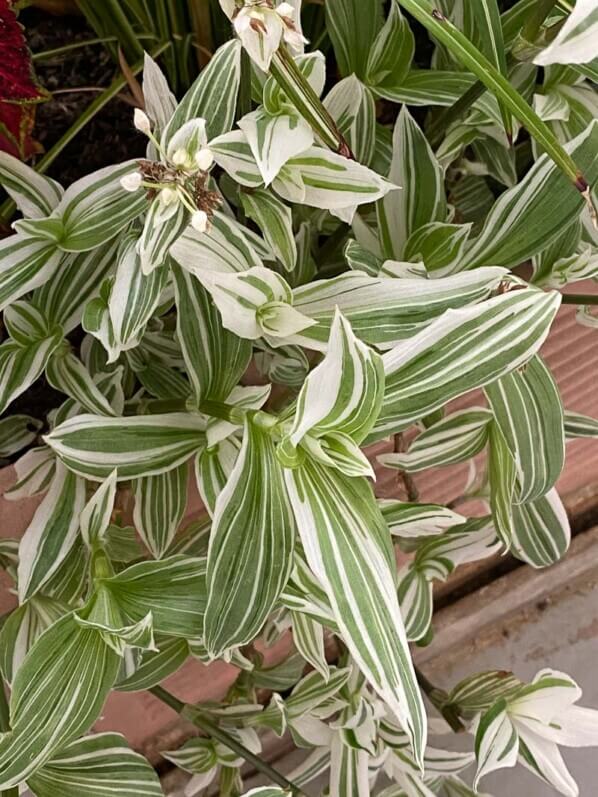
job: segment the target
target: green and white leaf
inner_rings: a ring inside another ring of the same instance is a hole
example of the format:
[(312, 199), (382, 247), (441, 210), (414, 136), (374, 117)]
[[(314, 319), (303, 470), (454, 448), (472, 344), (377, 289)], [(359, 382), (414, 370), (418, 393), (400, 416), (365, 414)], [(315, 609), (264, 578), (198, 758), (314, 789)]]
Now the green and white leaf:
[(61, 348), (51, 356), (46, 366), (46, 376), (51, 386), (67, 395), (79, 404), (84, 411), (101, 416), (112, 416), (116, 414), (109, 402), (97, 386), (84, 364), (70, 351), (65, 351)]
[(12, 415), (0, 420), (0, 457), (5, 458), (10, 456), (18, 451), (34, 442), (43, 425), (42, 422), (28, 415)]
[(339, 82), (333, 87), (324, 100), (324, 105), (332, 116), (358, 162), (370, 166), (374, 155), (376, 140), (376, 112), (374, 98), (369, 89), (354, 75), (350, 75)]
[(271, 192), (261, 189), (257, 189), (252, 192), (241, 192), (241, 201), (246, 214), (255, 222), (260, 229), (266, 242), (275, 256), (282, 264), (286, 271), (293, 271), (297, 262), (297, 246), (293, 232), (292, 217), (291, 209), (280, 200)]
[(116, 468), (101, 484), (84, 507), (80, 514), (80, 528), (82, 537), (87, 547), (93, 550), (98, 543), (102, 543), (110, 525), (116, 495), (117, 481), (117, 473)]
[(466, 521), (465, 517), (441, 505), (406, 503), (399, 501), (379, 499), (378, 504), (384, 518), (389, 528), (390, 533), (394, 536), (409, 538), (436, 536), (445, 532), (454, 526), (460, 525)]
[(37, 219), (49, 216), (59, 203), (63, 194), (63, 189), (57, 182), (46, 176), (39, 173), (22, 161), (2, 150), (0, 154), (0, 184), (17, 206), (23, 217)]
[(130, 749), (124, 737), (116, 733), (101, 733), (83, 737), (67, 745), (29, 779), (28, 784), (38, 797), (79, 797), (84, 793), (92, 797), (109, 797), (116, 792), (123, 797), (159, 797), (163, 794), (159, 779), (154, 769), (144, 757)]
[(509, 374), (494, 383), (487, 386), (485, 391), (497, 424), (500, 428), (515, 460), (517, 473), (516, 502), (524, 504), (545, 495), (554, 485), (560, 475), (564, 465), (565, 454), (564, 413), (558, 388), (550, 371), (540, 357), (534, 356), (524, 368)]
[(519, 558), (536, 568), (547, 567), (559, 561), (568, 550), (571, 539), (571, 530), (567, 513), (558, 494), (555, 489), (551, 489), (544, 495), (532, 501), (513, 506), (513, 536), (512, 551)]
[(176, 672), (183, 664), (189, 656), (189, 646), (185, 639), (173, 637), (155, 640), (159, 651), (143, 651), (140, 661), (131, 674), (127, 673), (123, 679), (116, 682), (115, 689), (119, 691), (132, 692), (147, 690), (160, 683), (166, 678)]
[(259, 414), (252, 419), (248, 416), (245, 421), (242, 447), (228, 482), (216, 500), (208, 559), (208, 599), (205, 624), (205, 643), (211, 655), (216, 656), (231, 647), (247, 643), (259, 632), (286, 583), (292, 567), (295, 530), (283, 479), (282, 468), (276, 456), (274, 443), (269, 430), (259, 421)]
[(81, 415), (65, 421), (43, 439), (69, 468), (79, 474), (96, 481), (102, 481), (117, 467), (119, 481), (163, 473), (180, 465), (205, 444), (205, 418), (189, 413), (170, 413), (161, 415), (136, 416), (124, 418), (102, 418), (91, 415)]
[(384, 454), (378, 457), (378, 461), (385, 466), (399, 469), (411, 473), (419, 472), (426, 469), (466, 461), (480, 452), (486, 445), (488, 434), (488, 425), (492, 419), (492, 412), (481, 407), (458, 411), (443, 418), (420, 434), (405, 453)]
[(30, 291), (41, 286), (57, 275), (59, 268), (65, 259), (65, 255), (58, 249), (54, 243), (43, 239), (36, 239), (26, 235), (12, 235), (0, 241), (0, 309), (2, 310)]
[(20, 542), (19, 549), (18, 583), (19, 601), (22, 603), (35, 594), (50, 580), (69, 553), (75, 543), (79, 529), (79, 515), (85, 504), (85, 488), (84, 481), (65, 468), (62, 463), (57, 462), (52, 482), (46, 495), (36, 511)]
[(154, 558), (161, 559), (168, 550), (181, 522), (187, 502), (187, 463), (183, 464), (161, 474), (146, 476), (134, 481), (132, 486), (135, 499), (133, 520), (136, 528), (144, 543)]
[(477, 791), (480, 779), (486, 775), (498, 769), (513, 767), (517, 762), (519, 743), (517, 732), (512, 723), (507, 712), (507, 706), (504, 700), (499, 700), (481, 717), (477, 727), (475, 739), (475, 750), (477, 762), (477, 769), (474, 781), (474, 787)]
[(448, 401), (473, 389), (483, 386), (520, 367), (536, 353), (544, 341), (560, 304), (560, 294), (520, 290), (482, 302), (474, 307), (448, 311), (424, 330), (394, 348), (383, 357), (386, 375), (386, 389), (384, 403), (371, 439), (378, 439), (389, 433), (399, 431), (442, 406)]
[(401, 12), (399, 4), (396, 0), (392, 0), (388, 17), (384, 26), (378, 35), (368, 56), (366, 78), (365, 82), (377, 91), (384, 88), (392, 89), (403, 84), (409, 72), (415, 50), (415, 40), (408, 23)]
[(583, 438), (588, 437), (598, 437), (598, 420), (585, 415), (569, 411), (565, 411), (564, 416), (564, 423), (565, 435), (567, 439)]
[(285, 477), (300, 536), (309, 565), (324, 588), (344, 642), (364, 675), (400, 720), (409, 735), (417, 762), (421, 762), (426, 739), (426, 716), (414, 673), (398, 603), (393, 572), (395, 567), (390, 535), (367, 482), (363, 479), (349, 479), (337, 471), (306, 460), (299, 468), (285, 471)]
[(552, 43), (536, 57), (534, 61), (537, 65), (546, 66), (553, 64), (586, 64), (596, 59), (596, 38), (598, 34), (598, 6), (595, 0), (578, 0), (570, 15)]

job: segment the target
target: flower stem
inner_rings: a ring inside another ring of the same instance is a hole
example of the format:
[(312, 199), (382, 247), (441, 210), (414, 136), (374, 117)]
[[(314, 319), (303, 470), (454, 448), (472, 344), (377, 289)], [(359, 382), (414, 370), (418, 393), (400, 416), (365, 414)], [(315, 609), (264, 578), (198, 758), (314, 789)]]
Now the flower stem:
[(282, 788), (287, 790), (295, 797), (305, 797), (304, 793), (280, 773), (250, 751), (236, 739), (212, 721), (204, 716), (200, 710), (181, 701), (165, 689), (159, 686), (155, 686), (148, 691), (192, 723), (206, 734), (217, 740), (250, 763), (261, 773)]
[(271, 74), (297, 109), (328, 147), (346, 157), (354, 158), (348, 144), (339, 130), (334, 120), (283, 44), (272, 59), (270, 70)]
[(235, 406), (220, 402), (210, 400), (206, 400), (201, 402), (199, 409), (204, 414), (227, 421), (231, 423), (242, 425), (244, 423), (245, 411)]
[(562, 294), (562, 300), (563, 304), (579, 305), (583, 306), (592, 305), (598, 305), (598, 294)]

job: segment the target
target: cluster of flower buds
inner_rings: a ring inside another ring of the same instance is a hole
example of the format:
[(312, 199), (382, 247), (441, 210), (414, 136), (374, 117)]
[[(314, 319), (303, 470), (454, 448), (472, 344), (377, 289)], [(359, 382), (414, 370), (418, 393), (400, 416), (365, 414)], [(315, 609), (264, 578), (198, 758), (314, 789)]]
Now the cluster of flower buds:
[(121, 184), (126, 191), (136, 191), (143, 188), (148, 191), (150, 198), (160, 202), (165, 214), (169, 216), (169, 208), (174, 213), (177, 207), (177, 203), (181, 203), (191, 214), (191, 224), (198, 232), (205, 232), (214, 209), (220, 202), (218, 195), (206, 188), (208, 173), (214, 161), (213, 153), (207, 145), (206, 126), (204, 119), (193, 119), (185, 123), (174, 135), (165, 150), (152, 131), (150, 120), (144, 111), (136, 109), (134, 115), (134, 123), (136, 128), (150, 139), (160, 156), (161, 161), (139, 160), (139, 171), (122, 177)]
[(252, 60), (264, 71), (268, 70), (273, 56), (283, 41), (297, 54), (301, 53), (306, 40), (302, 33), (298, 11), (299, 5), (295, 6), (288, 2), (275, 3), (271, 0), (249, 0), (239, 3), (234, 0), (220, 0), (221, 7), (233, 23), (235, 31)]

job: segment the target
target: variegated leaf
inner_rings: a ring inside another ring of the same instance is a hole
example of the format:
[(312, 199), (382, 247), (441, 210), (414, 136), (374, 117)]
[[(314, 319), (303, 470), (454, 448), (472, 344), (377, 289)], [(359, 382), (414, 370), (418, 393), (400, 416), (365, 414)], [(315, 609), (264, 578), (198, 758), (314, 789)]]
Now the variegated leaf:
[(57, 274), (60, 266), (64, 263), (66, 256), (58, 249), (54, 243), (43, 239), (36, 239), (30, 236), (17, 234), (7, 237), (0, 242), (0, 311), (30, 291), (41, 286)]
[(536, 568), (547, 567), (559, 561), (568, 550), (571, 538), (571, 531), (567, 513), (558, 494), (555, 489), (551, 489), (544, 495), (526, 503), (518, 504), (513, 507), (513, 534), (512, 551), (519, 558)]
[(478, 387), (486, 385), (521, 366), (535, 354), (544, 341), (560, 304), (560, 294), (521, 290), (494, 298), (470, 308), (449, 311), (424, 330), (384, 355), (386, 390), (383, 406), (371, 438), (379, 438), (389, 433), (398, 431), (445, 404), (449, 400)]
[(205, 644), (214, 657), (231, 647), (247, 643), (259, 632), (285, 585), (291, 570), (295, 531), (282, 474), (271, 434), (258, 415), (246, 418), (242, 447), (228, 482), (216, 501), (208, 559), (208, 600), (205, 625)]
[(389, 176), (391, 182), (401, 187), (401, 190), (390, 193), (377, 207), (380, 242), (384, 254), (388, 259), (401, 260), (410, 235), (421, 227), (432, 222), (445, 222), (447, 218), (447, 202), (445, 192), (443, 171), (436, 159), (423, 133), (407, 109), (403, 106), (396, 124), (393, 137), (393, 155)]
[(494, 421), (489, 425), (488, 438), (489, 442), (488, 465), (488, 479), (490, 490), (490, 505), (493, 519), (497, 534), (507, 549), (511, 546), (513, 535), (513, 505), (517, 474), (516, 463), (512, 453), (499, 425)]
[(285, 164), (292, 158), (299, 155), (313, 145), (314, 135), (311, 127), (300, 115), (281, 113), (270, 115), (264, 107), (259, 109), (243, 117), (238, 123), (239, 128), (243, 131), (266, 187), (271, 184)]
[(118, 691), (133, 692), (146, 690), (160, 683), (179, 669), (189, 656), (189, 647), (186, 639), (174, 638), (156, 639), (157, 651), (144, 651), (139, 662), (132, 673), (127, 673), (126, 676), (116, 682), (115, 687)]
[(376, 139), (376, 116), (374, 99), (370, 91), (354, 74), (345, 78), (335, 85), (325, 98), (324, 105), (331, 114), (357, 160), (367, 166), (371, 165), (374, 154)]
[(598, 420), (585, 415), (569, 411), (565, 411), (564, 416), (564, 423), (565, 435), (567, 439), (590, 437), (598, 437)]
[(481, 717), (477, 727), (475, 741), (475, 750), (477, 762), (477, 770), (473, 786), (476, 790), (482, 777), (499, 768), (512, 767), (516, 765), (519, 746), (518, 736), (506, 710), (506, 704), (504, 700), (500, 700)]
[(366, 83), (376, 90), (401, 86), (408, 74), (415, 50), (415, 40), (408, 23), (402, 14), (399, 4), (396, 0), (392, 0), (388, 17), (384, 26), (378, 35), (368, 56), (366, 78)]
[(44, 439), (66, 465), (70, 469), (92, 480), (102, 481), (117, 467), (119, 481), (163, 473), (180, 465), (205, 444), (205, 420), (199, 415), (180, 413), (170, 413), (163, 415), (138, 416), (123, 418), (103, 418), (91, 415), (80, 415), (62, 423), (50, 432)]
[(391, 500), (378, 500), (379, 507), (392, 535), (400, 537), (413, 538), (432, 536), (436, 536), (443, 533), (454, 526), (464, 523), (466, 519), (461, 515), (443, 506), (431, 504), (423, 504), (407, 503)]
[(117, 676), (119, 661), (118, 655), (106, 645), (96, 631), (79, 627), (71, 613), (52, 624), (40, 637), (29, 651), (13, 682), (10, 703), (11, 730), (0, 737), (0, 788), (6, 790), (26, 780), (68, 743), (87, 731), (100, 714), (105, 700)]
[(71, 352), (60, 349), (51, 356), (46, 366), (46, 376), (51, 386), (64, 393), (77, 402), (86, 411), (98, 415), (112, 416), (116, 414), (108, 401), (93, 380), (89, 372), (81, 361)]
[(177, 330), (187, 370), (194, 389), (197, 405), (202, 399), (225, 400), (236, 385), (248, 366), (251, 355), (251, 343), (223, 328), (221, 316), (213, 304), (207, 291), (192, 274), (185, 269), (173, 264), (172, 269), (177, 307)]
[(241, 192), (242, 205), (246, 213), (258, 226), (262, 232), (267, 243), (275, 256), (282, 264), (286, 271), (293, 271), (297, 261), (297, 245), (293, 234), (292, 215), (291, 209), (280, 200), (272, 193), (262, 189), (258, 189), (250, 192)]
[(19, 545), (19, 558), (18, 577), (19, 599), (21, 603), (39, 591), (55, 573), (74, 545), (79, 528), (79, 514), (85, 505), (85, 490), (84, 481), (71, 472), (61, 463), (57, 463), (55, 472), (49, 491), (37, 509)]
[(324, 588), (343, 639), (361, 670), (392, 711), (396, 713), (409, 736), (417, 760), (421, 762), (426, 738), (426, 716), (410, 656), (395, 587), (394, 562), (390, 535), (367, 482), (362, 478), (349, 479), (337, 471), (307, 460), (300, 467), (284, 472), (300, 536), (309, 565)]
[(593, 61), (596, 57), (596, 38), (598, 34), (598, 6), (595, 0), (579, 0), (555, 39), (551, 44), (536, 57), (534, 63), (543, 66), (554, 64), (584, 64)]
[(80, 525), (81, 535), (86, 545), (92, 550), (96, 548), (97, 544), (102, 542), (109, 528), (116, 494), (117, 478), (117, 473), (115, 469), (98, 488), (80, 513)]
[(412, 474), (429, 468), (453, 464), (467, 460), (479, 453), (486, 445), (488, 434), (488, 425), (492, 419), (492, 412), (484, 408), (480, 407), (458, 411), (442, 419), (428, 428), (418, 436), (405, 453), (384, 454), (378, 457), (378, 461), (385, 466), (399, 469)]
[(133, 490), (135, 496), (134, 521), (135, 527), (154, 558), (159, 559), (167, 552), (181, 522), (187, 502), (187, 464), (183, 464), (162, 474), (146, 476), (134, 481)]
[(518, 503), (527, 503), (544, 495), (553, 487), (563, 468), (565, 455), (564, 414), (559, 390), (550, 371), (540, 357), (534, 356), (524, 368), (513, 372), (486, 387), (485, 391), (496, 420), (515, 460), (517, 475), (517, 483), (515, 497)]
[(13, 200), (22, 214), (26, 218), (43, 218), (50, 215), (59, 203), (63, 193), (63, 189), (57, 182), (46, 176), (39, 173), (22, 161), (12, 156), (3, 150), (0, 154), (0, 184)]
[(79, 797), (83, 793), (97, 797), (109, 797), (116, 792), (123, 797), (159, 797), (163, 794), (158, 777), (154, 769), (144, 757), (130, 749), (124, 737), (116, 733), (100, 733), (81, 738), (65, 746), (29, 779), (28, 784), (38, 797)]
[(25, 447), (30, 445), (36, 438), (43, 425), (42, 422), (27, 415), (12, 415), (0, 420), (0, 457), (5, 458), (10, 456)]
[(217, 498), (225, 486), (233, 471), (240, 450), (241, 444), (236, 437), (230, 437), (216, 443), (198, 454), (195, 459), (195, 473), (198, 490), (204, 504), (212, 517), (215, 511)]

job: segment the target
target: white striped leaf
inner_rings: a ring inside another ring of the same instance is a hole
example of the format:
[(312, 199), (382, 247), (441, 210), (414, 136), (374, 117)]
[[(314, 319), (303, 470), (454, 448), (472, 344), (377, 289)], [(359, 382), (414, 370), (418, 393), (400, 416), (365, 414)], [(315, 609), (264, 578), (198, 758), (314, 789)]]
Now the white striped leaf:
[[(490, 264), (512, 267), (537, 254), (551, 244), (567, 225), (580, 216), (584, 206), (584, 200), (580, 193), (571, 188), (568, 179), (545, 153), (538, 160), (519, 184), (501, 195), (489, 214), (479, 235), (471, 242), (465, 252), (453, 266), (453, 270), (462, 270)], [(591, 185), (598, 179), (598, 120), (592, 123), (586, 130), (565, 146)], [(559, 203), (554, 203), (554, 196), (559, 196)]]
[(330, 777), (330, 793), (342, 797), (369, 797), (370, 793), (369, 774), (369, 765), (370, 756), (366, 750), (344, 744), (342, 734), (337, 732), (333, 735), (330, 751), (331, 758)]
[(182, 519), (187, 501), (187, 463), (183, 464), (162, 474), (143, 477), (134, 481), (132, 486), (135, 499), (133, 520), (138, 533), (154, 558), (161, 559), (167, 551), (174, 538)]
[(43, 425), (41, 421), (26, 415), (14, 415), (0, 420), (0, 457), (3, 458), (10, 456), (26, 446), (30, 445), (36, 438)]
[(474, 787), (476, 791), (482, 777), (500, 768), (513, 767), (517, 762), (519, 743), (517, 732), (512, 723), (507, 711), (507, 703), (503, 700), (499, 700), (481, 717), (477, 727), (475, 739), (475, 750), (477, 762), (477, 769), (474, 781)]
[[(478, 0), (480, 2), (463, 4), (464, 32), (468, 37), (497, 69), (503, 76), (508, 76), (507, 61), (499, 6), (497, 0)], [(501, 105), (501, 114), (507, 134), (512, 135), (512, 123), (510, 113)]]
[(172, 264), (177, 310), (177, 332), (185, 361), (186, 369), (194, 389), (196, 403), (206, 399), (221, 401), (226, 399), (245, 371), (251, 358), (251, 343), (235, 335), (223, 327), (220, 314), (213, 304), (208, 293), (198, 280), (185, 269)]
[(59, 203), (63, 193), (62, 187), (55, 181), (48, 177), (37, 172), (21, 160), (3, 151), (0, 154), (0, 184), (13, 200), (24, 217), (37, 219), (49, 216)]
[(161, 751), (161, 755), (167, 760), (174, 764), (181, 769), (194, 774), (198, 774), (212, 770), (218, 764), (218, 760), (215, 750), (215, 742), (211, 739), (199, 737), (195, 737), (186, 741), (185, 744), (175, 751)]
[(364, 272), (369, 276), (376, 277), (380, 272), (383, 263), (382, 259), (375, 254), (371, 252), (355, 240), (349, 239), (346, 245), (343, 253), (348, 266), (351, 270)]
[(147, 277), (156, 269), (164, 267), (170, 249), (189, 224), (190, 218), (190, 213), (183, 203), (176, 199), (173, 204), (164, 207), (159, 198), (155, 198), (150, 205), (146, 215), (143, 229), (137, 245), (142, 273)]
[(68, 614), (49, 627), (30, 649), (13, 682), (10, 703), (11, 730), (0, 737), (0, 788), (6, 790), (26, 780), (64, 746), (89, 729), (99, 716), (106, 698), (117, 676), (119, 661), (118, 655), (106, 645), (96, 631), (79, 627), (72, 614)]
[(283, 199), (321, 209), (327, 210), (347, 223), (351, 223), (357, 206), (375, 201), (396, 190), (396, 186), (367, 167), (347, 158), (319, 147), (311, 147), (301, 155), (290, 160), (274, 181), (273, 188)]
[(365, 82), (378, 90), (401, 86), (408, 74), (412, 61), (415, 49), (415, 39), (407, 22), (403, 16), (397, 1), (392, 0), (388, 17), (384, 26), (376, 38), (371, 51), (368, 55), (367, 68)]
[(264, 107), (244, 116), (238, 123), (239, 128), (243, 131), (266, 187), (270, 185), (288, 161), (308, 149), (314, 143), (314, 136), (311, 126), (298, 114), (279, 113), (272, 116)]
[(5, 681), (11, 684), (29, 650), (42, 633), (62, 616), (70, 611), (70, 607), (64, 603), (43, 595), (36, 595), (11, 612), (4, 623), (0, 632), (0, 670)]
[(491, 708), (496, 701), (503, 699), (508, 703), (521, 691), (522, 683), (509, 672), (496, 670), (494, 671), (486, 671), (467, 677), (454, 686), (449, 695), (448, 705), (457, 707), (460, 713), (467, 719), (471, 719)]
[(290, 720), (300, 718), (307, 714), (312, 713), (318, 708), (329, 703), (349, 681), (352, 673), (350, 667), (329, 667), (324, 675), (317, 672), (310, 672), (295, 685), (291, 694), (285, 702), (288, 714)]
[(292, 631), (294, 644), (300, 654), (322, 677), (327, 682), (330, 677), (330, 668), (326, 659), (323, 626), (306, 615), (300, 612), (291, 612)]
[(90, 415), (81, 415), (65, 421), (49, 433), (44, 440), (70, 469), (94, 481), (102, 481), (117, 467), (119, 481), (162, 473), (180, 465), (205, 444), (205, 421), (201, 416), (188, 413), (171, 413), (162, 415), (138, 416), (123, 418), (106, 418)]
[(171, 248), (170, 252), (173, 258), (187, 271), (200, 277), (204, 271), (238, 272), (261, 266), (262, 261), (254, 246), (254, 241), (247, 235), (247, 231), (234, 220), (216, 210), (206, 233), (199, 233), (190, 226)]
[(203, 618), (206, 601), (205, 560), (186, 556), (177, 555), (158, 561), (145, 561), (131, 566), (117, 575), (101, 581), (114, 598), (127, 623), (140, 623), (151, 611), (153, 630), (158, 634), (189, 639), (201, 637), (203, 632)]
[(432, 580), (427, 578), (426, 573), (415, 567), (407, 567), (399, 573), (398, 582), (398, 597), (405, 628), (406, 637), (410, 641), (419, 641), (427, 635), (432, 622), (433, 610), (433, 587)]
[(154, 132), (158, 133), (162, 131), (176, 109), (177, 102), (175, 96), (170, 90), (167, 79), (158, 65), (149, 54), (145, 51), (143, 69), (143, 84), (142, 84), (145, 109), (149, 117), (154, 124)]
[(136, 235), (129, 235), (121, 239), (117, 259), (116, 271), (110, 294), (108, 309), (117, 348), (124, 350), (137, 344), (145, 329), (147, 323), (155, 312), (168, 279), (168, 270), (166, 265), (154, 269), (148, 274), (144, 274), (141, 266), (140, 257), (136, 249), (137, 239)]
[(259, 414), (246, 417), (242, 447), (230, 478), (216, 501), (208, 558), (208, 602), (206, 610), (205, 635), (206, 647), (212, 656), (217, 656), (227, 649), (251, 641), (261, 629), (286, 583), (293, 563), (294, 527), (280, 465), (276, 456), (274, 443), (269, 430), (262, 425)]
[(65, 257), (64, 253), (59, 250), (53, 242), (24, 235), (16, 235), (9, 236), (0, 242), (0, 311), (28, 292), (42, 285), (56, 275), (60, 266), (64, 263)]
[(514, 458), (517, 472), (517, 482), (515, 498), (518, 503), (526, 503), (545, 495), (554, 485), (563, 470), (565, 456), (564, 413), (559, 390), (550, 371), (540, 357), (534, 356), (524, 368), (513, 372), (487, 387), (485, 391), (493, 413)]
[[(337, 451), (341, 456), (340, 461), (335, 455), (336, 444), (344, 442), (338, 435), (348, 438), (345, 443), (359, 444), (367, 435), (374, 424), (382, 402), (384, 387), (384, 374), (380, 356), (357, 338), (348, 322), (337, 308), (331, 330), (327, 353), (323, 360), (307, 377), (299, 395), (293, 424), (279, 447), (279, 455), (291, 464), (299, 456), (296, 450), (301, 443), (308, 444), (307, 436), (320, 440), (324, 450), (319, 454), (331, 465), (336, 460), (338, 467), (343, 471), (342, 452)], [(316, 453), (312, 444), (311, 453)]]
[(407, 452), (381, 455), (377, 460), (385, 466), (398, 469), (411, 473), (419, 472), (428, 468), (447, 465), (465, 461), (475, 456), (485, 447), (488, 436), (488, 426), (493, 416), (492, 412), (481, 407), (458, 411), (443, 418), (420, 434), (410, 446)]
[(196, 456), (194, 464), (196, 481), (199, 493), (205, 506), (209, 513), (213, 517), (218, 496), (224, 488), (233, 471), (240, 450), (241, 444), (235, 437), (229, 437), (202, 451)]
[(32, 298), (33, 303), (43, 312), (50, 322), (60, 324), (67, 334), (80, 324), (86, 304), (99, 294), (101, 284), (113, 270), (119, 241), (118, 237), (90, 251), (64, 257), (58, 272), (35, 292)]
[(215, 162), (237, 183), (245, 187), (256, 188), (263, 186), (263, 179), (255, 160), (249, 144), (243, 132), (239, 130), (234, 130), (210, 141), (210, 149), (213, 153)]
[(377, 207), (380, 242), (384, 255), (389, 259), (401, 260), (410, 235), (421, 227), (432, 222), (445, 222), (447, 218), (447, 202), (445, 192), (443, 171), (423, 133), (407, 109), (403, 106), (395, 125), (393, 137), (393, 155), (388, 179), (403, 189), (389, 194)]
[(344, 76), (354, 73), (359, 77), (363, 77), (366, 71), (371, 49), (383, 24), (382, 3), (377, 0), (330, 0), (326, 5), (326, 28), (332, 41), (340, 72)]
[(260, 373), (266, 376), (270, 382), (295, 388), (301, 387), (309, 371), (309, 361), (303, 349), (297, 346), (281, 346), (273, 347), (263, 340), (257, 342), (254, 357), (255, 364)]
[(107, 645), (112, 648), (122, 659), (129, 647), (152, 650), (156, 650), (153, 635), (153, 623), (151, 611), (147, 612), (140, 620), (129, 623), (123, 616), (117, 600), (107, 588), (96, 581), (97, 587), (93, 595), (83, 608), (76, 611), (74, 615), (76, 621), (79, 626), (96, 630)]
[(16, 501), (36, 495), (47, 490), (52, 480), (55, 471), (56, 457), (50, 448), (46, 446), (41, 446), (29, 450), (15, 463), (16, 481), (5, 493), (5, 498), (10, 501)]
[(334, 119), (339, 130), (343, 135), (351, 151), (359, 162), (369, 166), (373, 159), (376, 141), (376, 112), (374, 99), (369, 89), (354, 75), (350, 75), (339, 82), (333, 87), (324, 100), (324, 105)]
[(46, 366), (46, 377), (50, 385), (79, 403), (83, 410), (98, 415), (112, 416), (116, 414), (109, 402), (97, 386), (84, 364), (71, 351), (65, 351), (61, 348), (51, 356)]
[(99, 733), (79, 739), (65, 746), (28, 780), (28, 784), (38, 797), (81, 797), (82, 793), (94, 797), (110, 797), (116, 793), (121, 797), (162, 797), (163, 792), (155, 770), (143, 756), (131, 750), (124, 737), (116, 733)]
[(219, 48), (182, 99), (168, 123), (162, 136), (162, 144), (166, 147), (178, 130), (189, 120), (200, 117), (206, 120), (207, 137), (211, 139), (228, 131), (233, 124), (239, 86), (241, 69), (241, 47), (239, 41), (233, 40), (228, 42)]
[(292, 341), (311, 348), (323, 349), (328, 339), (331, 322), (337, 307), (349, 321), (356, 335), (372, 345), (387, 349), (403, 338), (410, 338), (414, 333), (440, 316), (447, 310), (477, 303), (489, 297), (507, 274), (502, 268), (484, 268), (442, 279), (426, 280), (418, 278), (389, 278), (385, 276), (369, 276), (360, 271), (351, 271), (331, 279), (315, 281), (294, 290), (293, 295), (294, 306), (303, 314), (315, 320), (317, 324), (295, 336)]
[(116, 682), (115, 687), (118, 691), (133, 692), (144, 691), (160, 683), (179, 669), (189, 656), (189, 647), (186, 639), (176, 638), (156, 639), (158, 651), (144, 651), (140, 661), (132, 673), (126, 675), (123, 679)]
[(434, 276), (434, 272), (442, 273), (443, 269), (452, 263), (458, 262), (465, 247), (471, 231), (471, 224), (451, 224), (439, 222), (432, 222), (417, 229), (410, 235), (405, 247), (404, 256), (410, 262), (422, 261), (425, 265), (427, 272)]
[(465, 72), (446, 71), (433, 69), (415, 69), (408, 73), (400, 86), (388, 86), (384, 85), (372, 87), (376, 94), (395, 103), (417, 106), (452, 106), (475, 82), (474, 76)]
[(41, 589), (56, 572), (75, 544), (79, 528), (79, 514), (85, 505), (85, 486), (84, 481), (68, 470), (61, 463), (57, 463), (55, 472), (49, 491), (37, 509), (19, 545), (18, 585), (20, 602), (22, 603)]
[(569, 439), (589, 437), (598, 437), (598, 420), (585, 415), (569, 411), (565, 411), (564, 416), (564, 426), (566, 438)]
[(291, 611), (303, 613), (313, 620), (338, 633), (338, 627), (332, 613), (332, 608), (322, 585), (313, 574), (303, 559), (295, 552), (295, 566), (281, 596), (281, 603)]
[(546, 338), (561, 301), (559, 294), (538, 292), (533, 290), (519, 290), (489, 300), (469, 308), (448, 311), (425, 329), (384, 355), (386, 378), (385, 399), (374, 432), (376, 439), (389, 433), (398, 431), (442, 406), (448, 401), (473, 389), (486, 385), (520, 367), (536, 353)]
[(594, 0), (578, 0), (565, 23), (552, 43), (535, 58), (534, 63), (543, 66), (554, 64), (585, 64), (593, 61), (596, 57), (596, 37), (598, 37), (598, 3)]
[(409, 538), (429, 536), (436, 536), (443, 533), (454, 526), (464, 523), (466, 519), (461, 515), (443, 506), (432, 504), (425, 504), (405, 503), (398, 501), (380, 499), (378, 503), (383, 516), (393, 536)]
[(368, 484), (363, 478), (349, 479), (337, 471), (306, 460), (299, 468), (285, 471), (285, 477), (305, 554), (310, 567), (324, 588), (343, 639), (362, 672), (392, 711), (396, 713), (409, 736), (417, 762), (421, 762), (426, 738), (426, 716), (410, 656), (395, 587), (394, 560), (390, 535)]
[(517, 475), (516, 463), (512, 453), (499, 425), (494, 421), (489, 425), (488, 438), (489, 442), (488, 465), (488, 478), (490, 490), (490, 505), (496, 532), (508, 551), (511, 546), (513, 535), (513, 506)]
[(280, 338), (287, 338), (297, 334), (315, 322), (295, 310), (292, 305), (293, 299), (291, 288), (283, 277), (274, 271), (262, 266), (236, 273), (204, 272), (200, 279), (220, 312), (223, 326), (240, 337), (251, 340), (257, 339), (263, 336), (271, 343)]
[(145, 210), (147, 203), (145, 195), (142, 191), (134, 193), (125, 190), (121, 185), (121, 178), (137, 170), (137, 161), (130, 161), (114, 166), (109, 166), (92, 173), (74, 183), (68, 188), (53, 215), (61, 220), (63, 228), (59, 244), (61, 249), (71, 252), (88, 251), (110, 240), (122, 229)]
[(102, 483), (80, 513), (80, 525), (81, 535), (86, 545), (92, 550), (96, 548), (98, 543), (102, 542), (108, 530), (113, 510), (117, 484), (117, 473), (115, 469)]
[(185, 376), (175, 368), (153, 361), (141, 362), (134, 357), (137, 350), (128, 352), (127, 358), (137, 378), (145, 390), (153, 397), (164, 400), (177, 399), (187, 400), (192, 390)]
[(265, 240), (275, 256), (282, 264), (286, 271), (293, 271), (297, 262), (297, 245), (293, 234), (292, 217), (291, 209), (287, 206), (272, 193), (262, 189), (258, 189), (250, 192), (241, 192), (241, 199), (245, 212), (260, 228)]
[(546, 495), (524, 504), (518, 504), (513, 507), (513, 533), (512, 552), (519, 558), (536, 568), (547, 567), (559, 561), (568, 550), (571, 538), (570, 526), (566, 511), (556, 490), (552, 489)]

